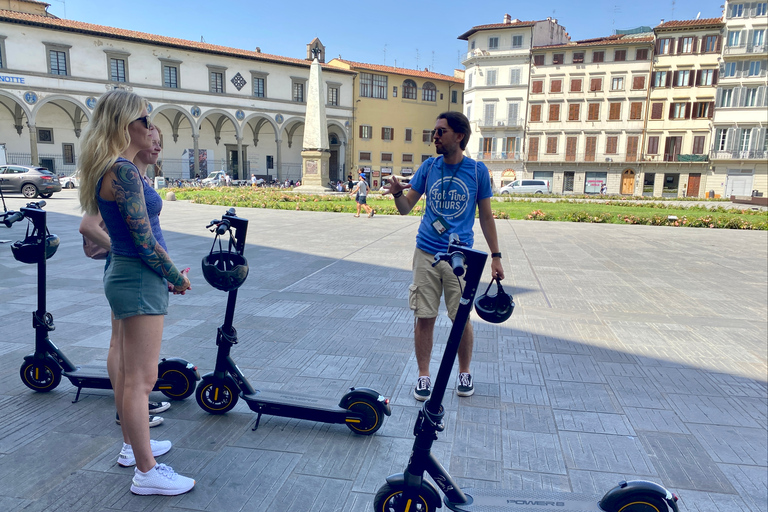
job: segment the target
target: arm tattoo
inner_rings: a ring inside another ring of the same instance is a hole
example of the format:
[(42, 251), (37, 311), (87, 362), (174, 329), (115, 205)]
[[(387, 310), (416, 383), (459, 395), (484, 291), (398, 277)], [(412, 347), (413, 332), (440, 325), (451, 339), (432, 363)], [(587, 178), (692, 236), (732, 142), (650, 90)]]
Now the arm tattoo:
[(142, 177), (134, 165), (123, 164), (115, 167), (115, 177), (112, 182), (117, 206), (132, 236), (140, 258), (151, 268), (169, 282), (178, 286), (184, 283), (183, 277), (171, 260), (168, 254), (153, 236), (146, 208)]

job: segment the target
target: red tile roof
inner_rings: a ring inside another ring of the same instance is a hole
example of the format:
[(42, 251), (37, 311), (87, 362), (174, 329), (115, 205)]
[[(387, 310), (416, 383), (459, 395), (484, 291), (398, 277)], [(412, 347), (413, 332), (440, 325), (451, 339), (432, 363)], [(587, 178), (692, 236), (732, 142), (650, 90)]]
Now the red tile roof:
[(652, 43), (654, 39), (653, 36), (634, 37), (626, 35), (613, 35), (605, 37), (581, 40), (563, 44), (543, 46), (537, 46), (533, 48), (534, 51), (541, 50), (545, 50), (555, 48), (572, 48), (596, 46), (601, 46), (624, 45), (644, 43)]
[(505, 23), (491, 24), (476, 26), (456, 38), (462, 40), (467, 40), (469, 36), (479, 31), (509, 28), (521, 28), (534, 26), (537, 22), (535, 21), (515, 21), (517, 22)]
[(447, 81), (463, 84), (464, 80), (453, 76), (436, 73), (428, 71), (423, 71), (412, 69), (387, 66), (381, 65), (362, 63), (336, 58), (330, 62), (337, 61), (348, 65), (354, 69), (361, 69), (401, 75), (438, 80)]
[(682, 20), (671, 20), (656, 26), (654, 30), (662, 29), (683, 28), (692, 28), (702, 26), (720, 26), (724, 25), (722, 18), (710, 18), (706, 19)]
[[(307, 60), (287, 57), (193, 41), (105, 26), (76, 21), (5, 10), (0, 10), (0, 21), (23, 24), (64, 31), (77, 32), (85, 34), (111, 37), (136, 42), (198, 51), (226, 56), (305, 67), (309, 67), (311, 63)], [(331, 66), (331, 70), (342, 72), (350, 72)], [(328, 64), (323, 64), (324, 69), (328, 68)]]

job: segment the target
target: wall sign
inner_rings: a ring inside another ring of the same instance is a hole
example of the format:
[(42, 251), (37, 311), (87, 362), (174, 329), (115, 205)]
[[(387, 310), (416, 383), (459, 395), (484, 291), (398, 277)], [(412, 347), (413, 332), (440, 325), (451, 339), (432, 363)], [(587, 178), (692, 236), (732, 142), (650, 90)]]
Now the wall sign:
[(0, 82), (10, 83), (25, 84), (25, 78), (23, 77), (0, 75)]
[(282, 124), (284, 120), (284, 118), (282, 114), (278, 114), (275, 116), (275, 120), (278, 124)]
[(85, 101), (87, 107), (92, 110), (93, 109), (95, 108), (97, 101), (94, 97), (88, 97)]
[(29, 104), (34, 104), (38, 101), (38, 97), (35, 92), (29, 91), (24, 94), (24, 100)]

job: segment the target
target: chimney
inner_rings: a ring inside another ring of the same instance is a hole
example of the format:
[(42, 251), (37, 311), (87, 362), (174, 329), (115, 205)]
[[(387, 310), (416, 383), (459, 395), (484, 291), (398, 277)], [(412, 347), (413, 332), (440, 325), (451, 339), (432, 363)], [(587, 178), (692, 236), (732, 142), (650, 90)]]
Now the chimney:
[(261, 51), (260, 47), (256, 47), (255, 51), (257, 52), (255, 53), (261, 53)]
[(512, 20), (511, 21), (511, 16), (508, 14), (504, 14), (503, 20), (503, 24), (511, 24)]
[(660, 22), (660, 24), (664, 24), (665, 20), (663, 19), (661, 19)]

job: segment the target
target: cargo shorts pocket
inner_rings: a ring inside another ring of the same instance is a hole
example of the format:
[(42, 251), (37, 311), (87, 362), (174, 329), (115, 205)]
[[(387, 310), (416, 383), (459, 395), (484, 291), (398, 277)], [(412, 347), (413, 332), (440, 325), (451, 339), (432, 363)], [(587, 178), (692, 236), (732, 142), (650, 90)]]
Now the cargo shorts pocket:
[(419, 306), (419, 299), (418, 286), (415, 284), (411, 284), (409, 287), (409, 298), (408, 300), (409, 304), (409, 308), (414, 311), (417, 311)]

